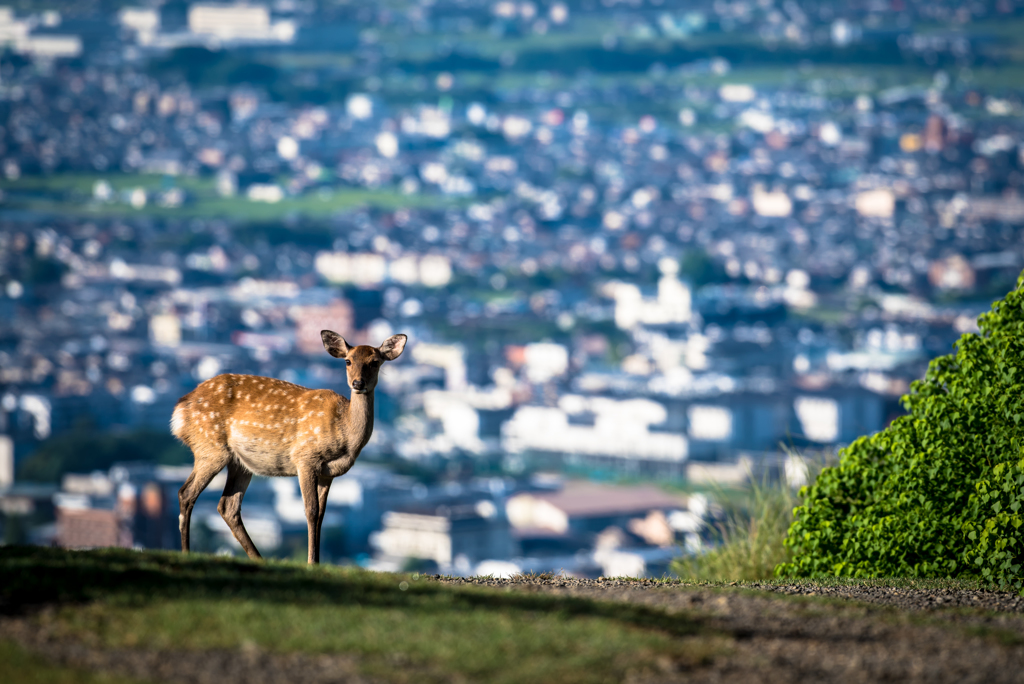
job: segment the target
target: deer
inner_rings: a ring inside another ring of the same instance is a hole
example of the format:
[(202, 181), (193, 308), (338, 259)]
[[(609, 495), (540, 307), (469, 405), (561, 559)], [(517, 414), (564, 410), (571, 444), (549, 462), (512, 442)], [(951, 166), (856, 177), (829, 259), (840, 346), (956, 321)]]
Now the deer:
[(255, 561), (262, 558), (240, 519), (242, 500), (253, 475), (298, 478), (308, 527), (308, 564), (319, 564), (320, 536), (328, 494), (333, 480), (349, 471), (372, 435), (374, 420), (374, 392), (382, 364), (399, 358), (408, 340), (405, 334), (392, 335), (378, 347), (365, 345), (351, 346), (339, 334), (325, 329), (320, 334), (327, 353), (345, 361), (351, 400), (330, 390), (309, 389), (277, 379), (250, 375), (222, 374), (207, 380), (177, 402), (171, 418), (171, 433), (192, 450), (194, 467), (179, 491), (179, 525), (183, 553), (190, 552), (190, 518), (197, 498), (219, 472), (227, 468), (226, 482), (217, 509), (246, 554)]

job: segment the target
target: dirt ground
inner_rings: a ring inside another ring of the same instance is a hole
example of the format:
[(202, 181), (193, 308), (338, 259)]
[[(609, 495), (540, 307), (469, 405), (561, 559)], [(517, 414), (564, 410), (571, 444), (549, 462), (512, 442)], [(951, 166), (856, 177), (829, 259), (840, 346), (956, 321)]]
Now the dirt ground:
[[(509, 580), (435, 577), (433, 581), (463, 585), (482, 585), (506, 591), (539, 592), (637, 604), (700, 624), (702, 631), (720, 634), (724, 645), (721, 654), (700, 665), (660, 662), (628, 679), (632, 683), (681, 682), (929, 682), (977, 682), (981, 683), (1024, 682), (1024, 599), (1014, 594), (988, 591), (923, 590), (871, 587), (827, 587), (752, 585), (720, 588), (685, 585), (664, 585), (651, 581), (589, 580), (555, 577), (526, 577)], [(351, 683), (368, 681), (358, 674), (358, 660), (345, 655), (279, 655), (256, 650), (191, 652), (93, 649), (51, 637), (41, 620), (9, 616), (0, 618), (0, 635), (54, 662), (153, 681), (210, 683), (249, 682)]]
[[(930, 682), (1024, 682), (1024, 598), (1008, 592), (894, 589), (877, 587), (811, 587), (804, 585), (753, 585), (724, 589), (661, 584), (651, 581), (601, 580), (526, 577), (507, 580), (468, 578), (438, 578), (445, 582), (487, 585), (522, 591), (541, 591), (644, 604), (667, 612), (691, 616), (731, 640), (729, 652), (704, 666), (639, 677), (637, 682)], [(807, 597), (796, 601), (778, 595)]]

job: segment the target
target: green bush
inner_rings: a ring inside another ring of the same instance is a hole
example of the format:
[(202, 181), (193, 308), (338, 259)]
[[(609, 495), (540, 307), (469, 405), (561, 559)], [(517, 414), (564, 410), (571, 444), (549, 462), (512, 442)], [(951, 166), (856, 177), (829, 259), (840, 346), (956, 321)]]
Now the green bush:
[(785, 542), (793, 557), (775, 570), (778, 576), (917, 577), (950, 577), (976, 579), (1018, 589), (1022, 587), (1024, 500), (1024, 273), (1013, 291), (979, 318), (980, 334), (962, 335), (953, 354), (932, 360), (924, 380), (916, 381), (903, 401), (908, 413), (874, 436), (860, 438), (842, 451), (839, 465), (822, 471), (814, 484), (801, 490), (799, 506)]

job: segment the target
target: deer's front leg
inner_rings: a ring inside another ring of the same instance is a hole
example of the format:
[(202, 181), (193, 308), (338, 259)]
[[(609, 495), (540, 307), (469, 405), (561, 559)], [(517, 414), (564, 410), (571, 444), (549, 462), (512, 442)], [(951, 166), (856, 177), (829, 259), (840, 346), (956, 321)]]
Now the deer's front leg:
[(319, 546), (317, 536), (317, 530), (320, 514), (317, 480), (317, 475), (308, 468), (300, 468), (297, 473), (307, 521), (308, 537), (308, 563), (313, 564), (319, 563)]
[(322, 526), (325, 513), (328, 495), (333, 478), (329, 477), (321, 477), (317, 479), (318, 501), (318, 516), (316, 528), (316, 538), (315, 542), (317, 553), (319, 559), (319, 551), (321, 547), (321, 542)]

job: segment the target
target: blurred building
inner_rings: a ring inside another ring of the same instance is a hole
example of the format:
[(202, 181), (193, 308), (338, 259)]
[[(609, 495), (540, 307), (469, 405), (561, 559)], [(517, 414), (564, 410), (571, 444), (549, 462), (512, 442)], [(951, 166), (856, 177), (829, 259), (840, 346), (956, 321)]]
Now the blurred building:
[(440, 504), (404, 506), (384, 514), (382, 529), (375, 535), (373, 543), (384, 560), (415, 559), (434, 562), (440, 571), (467, 573), (474, 564), (486, 559), (499, 559), (512, 557), (516, 551), (505, 514), (491, 500), (482, 499), (475, 501), (451, 500)]

